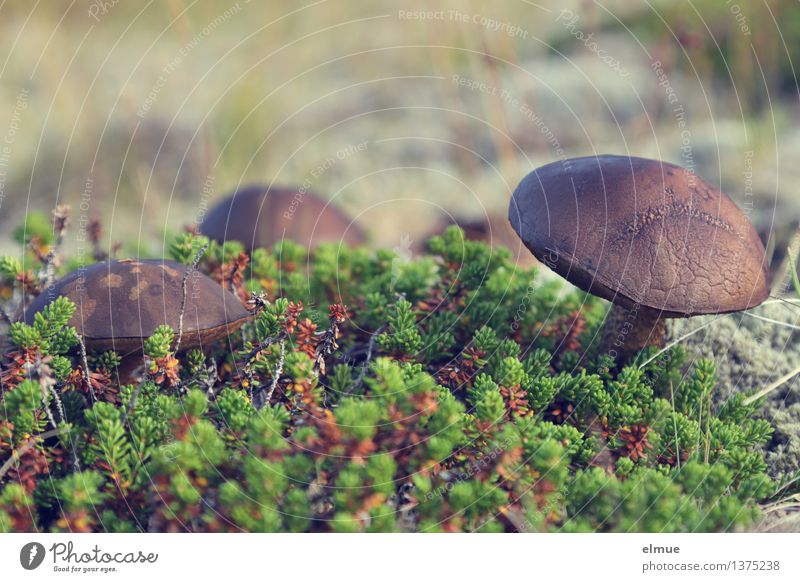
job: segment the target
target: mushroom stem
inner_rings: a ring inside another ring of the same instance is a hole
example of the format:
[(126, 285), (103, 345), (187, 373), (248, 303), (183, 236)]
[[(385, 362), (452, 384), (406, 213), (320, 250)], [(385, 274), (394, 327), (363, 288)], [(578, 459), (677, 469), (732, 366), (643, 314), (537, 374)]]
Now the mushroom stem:
[(640, 350), (650, 346), (663, 347), (665, 340), (665, 323), (661, 312), (636, 304), (629, 309), (614, 303), (607, 317), (602, 333), (600, 348), (600, 353), (609, 355), (617, 361), (617, 365), (621, 367), (630, 362)]

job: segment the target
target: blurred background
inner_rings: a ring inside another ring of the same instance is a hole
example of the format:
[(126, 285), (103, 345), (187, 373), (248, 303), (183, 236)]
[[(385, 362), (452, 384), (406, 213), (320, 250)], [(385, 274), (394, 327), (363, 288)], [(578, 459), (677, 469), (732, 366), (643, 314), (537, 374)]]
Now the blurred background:
[[(573, 156), (608, 152), (659, 158), (684, 165), (730, 194), (751, 217), (778, 261), (795, 232), (800, 211), (800, 130), (795, 66), (800, 66), (800, 9), (794, 0), (597, 1), (396, 1), (234, 2), (175, 0), (145, 3), (121, 0), (35, 2), (7, 0), (0, 7), (0, 252), (14, 252), (12, 232), (26, 212), (71, 204), (74, 225), (97, 217), (103, 225), (103, 244), (122, 243), (122, 254), (161, 254), (166, 233), (203, 219), (208, 207), (238, 185), (254, 182), (303, 185), (319, 193), (360, 223), (374, 246), (402, 247), (424, 238), (448, 214), (461, 221), (505, 214), (510, 194), (524, 175), (541, 164)], [(64, 246), (75, 245), (81, 230), (72, 228)]]

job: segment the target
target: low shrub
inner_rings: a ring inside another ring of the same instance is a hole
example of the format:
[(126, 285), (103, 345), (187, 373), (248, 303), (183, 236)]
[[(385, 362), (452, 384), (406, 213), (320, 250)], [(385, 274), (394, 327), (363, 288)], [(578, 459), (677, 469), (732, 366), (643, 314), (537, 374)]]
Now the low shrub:
[[(143, 378), (124, 386), (115, 379), (119, 356), (111, 353), (81, 355), (79, 335), (67, 325), (75, 307), (67, 300), (56, 301), (30, 326), (16, 322), (10, 329), (11, 348), (3, 359), (0, 423), (0, 531), (381, 531), (724, 531), (746, 528), (759, 518), (759, 502), (775, 494), (760, 447), (771, 435), (770, 423), (756, 418), (758, 403), (746, 406), (742, 392), (718, 407), (711, 401), (716, 381), (714, 362), (703, 359), (684, 377), (682, 352), (675, 348), (642, 365), (653, 353), (622, 369), (593, 346), (607, 306), (593, 297), (511, 264), (509, 252), (466, 240), (454, 226), (429, 241), (429, 254), (407, 261), (388, 251), (324, 245), (311, 254), (288, 242), (247, 255), (238, 243), (210, 244), (198, 267), (247, 301), (254, 318), (232, 337), (204, 350), (175, 354), (173, 330), (160, 328), (145, 344)], [(2, 259), (5, 297), (23, 281), (32, 289), (47, 264)], [(190, 265), (208, 240), (182, 233), (171, 246), (171, 257)]]

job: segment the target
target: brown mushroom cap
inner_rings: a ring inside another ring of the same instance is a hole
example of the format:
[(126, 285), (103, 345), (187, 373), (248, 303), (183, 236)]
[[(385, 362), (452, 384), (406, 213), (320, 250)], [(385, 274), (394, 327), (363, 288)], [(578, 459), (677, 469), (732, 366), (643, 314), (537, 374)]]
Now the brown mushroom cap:
[(539, 168), (525, 177), (513, 194), (509, 210), (509, 219), (514, 229), (532, 253), (549, 267), (580, 288), (626, 307), (637, 305), (661, 311), (665, 317), (679, 317), (744, 310), (762, 303), (769, 295), (769, 277), (763, 244), (747, 218), (728, 196), (683, 168), (664, 162), (633, 157), (602, 155), (558, 161)]
[(351, 246), (363, 244), (366, 239), (361, 229), (341, 211), (312, 192), (280, 187), (267, 188), (261, 184), (239, 189), (212, 208), (200, 226), (201, 233), (219, 242), (230, 240), (240, 241), (249, 249), (271, 246), (280, 241), (286, 239), (309, 248), (313, 248), (324, 242), (343, 242)]
[[(172, 261), (158, 260), (121, 260), (95, 264), (69, 274), (41, 293), (25, 310), (24, 319), (29, 325), (34, 321), (34, 315), (58, 296), (65, 296), (75, 303), (76, 309), (69, 323), (84, 337), (87, 348), (99, 351), (113, 349), (123, 354), (141, 349), (145, 338), (150, 337), (159, 325), (168, 324), (177, 334), (183, 293), (183, 276), (189, 267)], [(188, 276), (186, 283), (186, 301), (183, 322), (182, 350), (205, 345), (238, 329), (249, 315), (236, 296), (203, 274), (196, 271)]]

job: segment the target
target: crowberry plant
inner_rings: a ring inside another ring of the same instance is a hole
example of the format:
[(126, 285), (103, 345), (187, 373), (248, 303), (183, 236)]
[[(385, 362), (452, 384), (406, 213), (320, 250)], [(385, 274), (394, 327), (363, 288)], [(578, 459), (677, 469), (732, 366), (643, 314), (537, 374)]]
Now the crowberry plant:
[[(716, 381), (713, 361), (700, 360), (684, 378), (684, 357), (679, 349), (646, 365), (630, 365), (619, 370), (591, 344), (606, 309), (601, 301), (513, 266), (508, 252), (466, 240), (456, 227), (429, 241), (430, 254), (413, 261), (398, 261), (392, 252), (322, 246), (310, 255), (289, 241), (248, 255), (235, 243), (220, 245), (189, 233), (179, 235), (170, 248), (173, 258), (188, 264), (208, 245), (197, 266), (248, 302), (253, 316), (240, 333), (198, 350), (174, 353), (176, 329), (158, 328), (139, 355), (145, 372), (135, 383), (119, 385), (115, 371), (124, 361), (112, 352), (82, 355), (79, 335), (68, 325), (74, 308), (66, 297), (53, 302), (31, 324), (13, 323), (0, 377), (0, 531), (570, 531), (719, 531), (747, 528), (759, 518), (759, 502), (773, 495), (776, 485), (767, 477), (762, 447), (772, 434), (768, 422), (757, 419), (758, 402), (747, 404), (743, 393), (716, 407), (709, 396)], [(0, 259), (4, 297), (18, 297), (21, 286), (36, 284), (24, 276), (20, 258)], [(25, 235), (44, 261), (51, 241), (33, 219)], [(35, 271), (37, 258), (24, 260)]]

